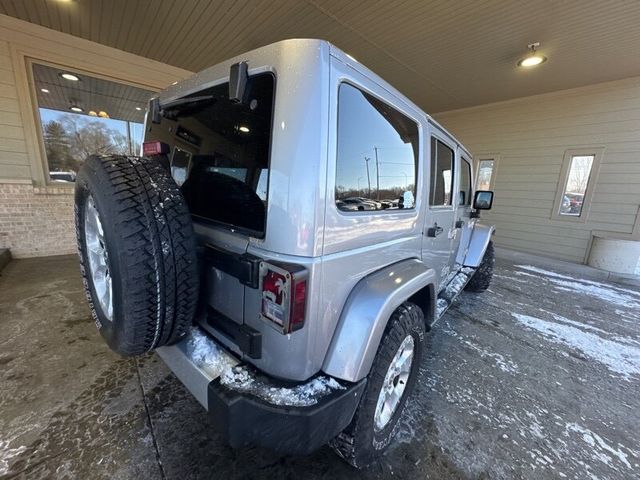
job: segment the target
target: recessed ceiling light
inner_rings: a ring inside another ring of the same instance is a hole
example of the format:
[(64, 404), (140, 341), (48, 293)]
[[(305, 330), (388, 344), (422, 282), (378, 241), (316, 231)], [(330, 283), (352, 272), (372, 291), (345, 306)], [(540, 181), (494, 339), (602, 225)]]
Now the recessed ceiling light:
[(518, 61), (517, 65), (523, 67), (533, 67), (539, 65), (547, 60), (547, 57), (541, 54), (536, 52), (536, 48), (540, 46), (540, 42), (536, 42), (528, 45), (529, 52), (527, 56)]
[(70, 110), (77, 113), (81, 113), (85, 111), (81, 108), (81, 107), (73, 105), (70, 108)]
[(135, 107), (135, 110), (140, 111), (143, 109), (140, 107)]
[(69, 81), (73, 81), (75, 82), (80, 81), (80, 77), (79, 77), (76, 75), (66, 72), (59, 74), (61, 78), (62, 78)]
[(249, 133), (250, 131), (250, 129), (246, 126), (241, 126), (237, 129), (240, 129), (238, 130), (244, 133)]
[(45, 88), (41, 88), (40, 91), (43, 93), (50, 93), (50, 91), (49, 90)]

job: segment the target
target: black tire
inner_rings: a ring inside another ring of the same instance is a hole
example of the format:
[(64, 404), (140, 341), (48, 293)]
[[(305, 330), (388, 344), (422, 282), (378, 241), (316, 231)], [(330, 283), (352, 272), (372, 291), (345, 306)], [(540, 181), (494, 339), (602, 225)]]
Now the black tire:
[[(157, 347), (177, 342), (185, 335), (192, 322), (197, 304), (199, 284), (195, 238), (189, 211), (177, 186), (166, 170), (153, 159), (122, 156), (91, 156), (85, 162), (77, 175), (75, 193), (75, 216), (77, 243), (84, 286), (96, 325), (111, 349), (124, 356), (140, 355)], [(112, 284), (111, 309), (102, 307), (97, 296), (88, 256), (85, 227), (86, 209), (96, 210), (102, 227), (106, 266)]]
[[(424, 348), (425, 324), (423, 311), (416, 305), (406, 301), (391, 316), (384, 335), (375, 357), (361, 401), (350, 425), (331, 442), (330, 446), (344, 459), (354, 467), (361, 468), (370, 464), (386, 450), (396, 434), (398, 422), (407, 401), (415, 387)], [(386, 373), (396, 353), (405, 339), (409, 335), (413, 337), (414, 345), (414, 356), (406, 386), (397, 408), (384, 428), (377, 432), (374, 425), (377, 402), (384, 383)]]
[(465, 290), (475, 292), (481, 292), (486, 290), (489, 288), (493, 274), (495, 262), (495, 255), (493, 243), (490, 240), (481, 263), (476, 271), (465, 287)]

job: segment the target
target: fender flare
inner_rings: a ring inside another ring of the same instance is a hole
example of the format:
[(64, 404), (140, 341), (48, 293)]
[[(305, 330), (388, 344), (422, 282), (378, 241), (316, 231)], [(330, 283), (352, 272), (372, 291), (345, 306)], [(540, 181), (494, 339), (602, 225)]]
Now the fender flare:
[(490, 240), (495, 231), (495, 226), (482, 225), (476, 224), (474, 227), (470, 240), (468, 250), (464, 262), (464, 266), (477, 268), (481, 263)]
[[(363, 278), (355, 286), (347, 299), (323, 364), (322, 370), (328, 375), (351, 382), (356, 382), (368, 375), (388, 321), (395, 309), (410, 297), (425, 287), (436, 284), (436, 272), (417, 259), (409, 259), (390, 265)], [(431, 308), (435, 310), (435, 287), (432, 291)], [(433, 312), (425, 312), (425, 316), (433, 315)]]

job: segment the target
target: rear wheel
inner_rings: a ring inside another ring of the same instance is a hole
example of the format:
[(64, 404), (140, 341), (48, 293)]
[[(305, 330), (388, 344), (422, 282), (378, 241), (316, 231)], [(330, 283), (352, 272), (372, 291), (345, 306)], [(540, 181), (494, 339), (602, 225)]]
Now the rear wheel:
[(402, 414), (405, 405), (415, 386), (422, 357), (425, 329), (423, 311), (416, 305), (405, 301), (392, 315), (374, 361), (362, 399), (351, 423), (331, 444), (332, 448), (349, 463), (358, 468), (366, 466), (385, 451), (395, 435), (398, 421)]
[(487, 290), (489, 287), (492, 279), (495, 261), (495, 254), (493, 242), (489, 241), (488, 245), (481, 263), (476, 271), (465, 287), (466, 291), (481, 292)]
[(183, 337), (192, 321), (197, 303), (198, 285), (195, 238), (189, 212), (178, 188), (164, 168), (151, 159), (123, 156), (91, 157), (86, 160), (77, 177), (75, 196), (75, 212), (77, 240), (84, 285), (96, 325), (110, 348), (123, 355), (141, 354), (159, 346), (174, 343)]

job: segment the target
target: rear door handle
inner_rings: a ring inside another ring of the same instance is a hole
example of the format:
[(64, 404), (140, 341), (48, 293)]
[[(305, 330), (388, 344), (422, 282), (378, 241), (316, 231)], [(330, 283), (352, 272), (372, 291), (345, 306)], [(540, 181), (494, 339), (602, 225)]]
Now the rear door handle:
[(443, 228), (437, 225), (437, 223), (432, 227), (428, 228), (427, 232), (427, 236), (430, 237), (435, 237), (439, 235), (443, 232)]

